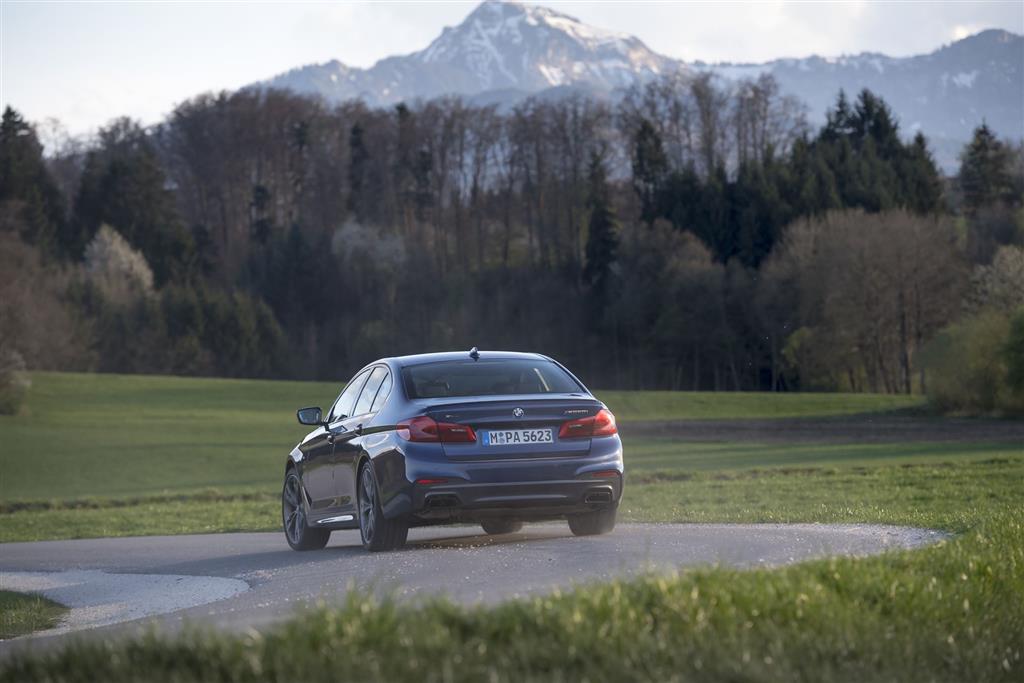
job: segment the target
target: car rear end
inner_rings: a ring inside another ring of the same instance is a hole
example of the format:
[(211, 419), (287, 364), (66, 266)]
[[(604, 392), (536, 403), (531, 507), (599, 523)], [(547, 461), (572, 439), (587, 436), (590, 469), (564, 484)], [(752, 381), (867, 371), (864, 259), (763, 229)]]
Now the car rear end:
[(404, 387), (416, 412), (400, 422), (396, 435), (404, 442), (406, 477), (411, 485), (410, 506), (414, 516), (423, 521), (478, 521), (490, 518), (532, 520), (568, 517), (617, 508), (623, 489), (623, 451), (613, 414), (569, 372), (549, 359), (540, 356), (529, 358), (479, 358), (420, 365), (402, 369)]

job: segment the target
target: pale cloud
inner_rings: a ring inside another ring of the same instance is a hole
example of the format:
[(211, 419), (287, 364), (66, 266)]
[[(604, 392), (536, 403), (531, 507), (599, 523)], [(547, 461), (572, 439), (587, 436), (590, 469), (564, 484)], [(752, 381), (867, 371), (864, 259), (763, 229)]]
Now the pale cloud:
[(960, 40), (974, 34), (983, 29), (983, 27), (977, 24), (972, 24), (968, 25), (958, 24), (953, 27), (950, 36), (952, 40)]

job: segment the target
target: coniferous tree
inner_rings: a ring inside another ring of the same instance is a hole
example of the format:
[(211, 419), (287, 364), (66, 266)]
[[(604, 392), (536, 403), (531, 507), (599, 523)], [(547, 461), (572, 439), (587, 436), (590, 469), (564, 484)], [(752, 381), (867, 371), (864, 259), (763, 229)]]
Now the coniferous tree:
[(196, 271), (195, 246), (191, 232), (185, 228), (178, 213), (174, 198), (156, 152), (143, 129), (133, 122), (124, 119), (101, 132), (101, 147), (88, 155), (75, 203), (76, 241), (84, 243), (89, 241), (103, 223), (111, 225), (135, 248), (141, 251), (152, 268), (158, 287), (172, 280), (188, 280)]
[(349, 138), (349, 167), (348, 171), (349, 189), (348, 207), (358, 220), (365, 220), (365, 196), (368, 190), (367, 175), (370, 155), (365, 140), (365, 131), (362, 125), (358, 122), (351, 127)]
[(969, 213), (976, 213), (980, 207), (993, 204), (1007, 197), (1012, 190), (1009, 170), (1011, 162), (1010, 150), (1003, 142), (999, 140), (985, 123), (974, 130), (972, 139), (961, 155), (961, 165), (959, 175), (959, 184), (963, 193), (965, 207)]
[(918, 132), (909, 146), (902, 174), (903, 182), (908, 199), (907, 203), (909, 208), (919, 213), (927, 213), (939, 210), (942, 193), (942, 182), (932, 154), (928, 148), (926, 139), (922, 133)]
[(618, 240), (615, 216), (612, 207), (603, 158), (596, 153), (591, 156), (588, 172), (588, 204), (590, 211), (587, 242), (585, 248), (586, 263), (583, 272), (584, 280), (590, 292), (595, 310), (602, 311), (608, 302), (612, 285), (613, 269), (617, 257)]
[(853, 113), (844, 89), (840, 89), (837, 98), (835, 107), (826, 112), (826, 125), (822, 131), (821, 138), (828, 141), (833, 141), (844, 137), (848, 137), (853, 133), (852, 121)]
[(0, 125), (0, 202), (9, 201), (20, 202), (24, 226), (22, 238), (30, 243), (41, 247), (46, 251), (66, 254), (64, 247), (66, 225), (64, 201), (57, 186), (47, 170), (43, 156), (43, 149), (32, 127), (9, 105), (4, 111)]
[(633, 187), (641, 202), (641, 219), (650, 226), (660, 215), (660, 203), (664, 180), (668, 170), (668, 163), (660, 136), (650, 121), (643, 119), (634, 135), (632, 161)]
[(850, 122), (852, 136), (856, 142), (863, 143), (870, 139), (874, 144), (876, 154), (883, 160), (892, 161), (900, 155), (902, 148), (898, 133), (898, 126), (887, 103), (868, 89), (863, 89), (859, 95)]
[[(904, 206), (920, 213), (936, 211), (939, 207), (940, 193), (939, 173), (923, 136), (918, 135), (913, 142), (904, 145), (899, 136), (899, 127), (887, 103), (865, 88), (852, 107), (841, 90), (835, 105), (827, 114), (827, 122), (808, 150), (819, 159), (798, 164), (806, 188), (817, 184), (824, 206), (862, 208), (873, 213)], [(807, 191), (801, 204), (809, 206), (815, 204), (814, 191)], [(828, 176), (834, 178), (836, 202), (830, 200)], [(794, 161), (806, 152), (794, 144)], [(818, 177), (810, 180), (806, 175), (811, 168), (819, 169), (809, 173)], [(822, 207), (818, 205), (811, 213), (819, 213)], [(822, 163), (828, 168), (828, 174), (821, 167)]]

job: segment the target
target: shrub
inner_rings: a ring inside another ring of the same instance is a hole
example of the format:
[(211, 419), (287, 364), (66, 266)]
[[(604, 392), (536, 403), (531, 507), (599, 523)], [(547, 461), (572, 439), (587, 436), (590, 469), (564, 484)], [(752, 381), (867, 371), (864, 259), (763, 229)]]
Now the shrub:
[(1024, 409), (1021, 393), (1011, 385), (1011, 367), (1015, 378), (1023, 361), (1020, 357), (1024, 334), (1024, 321), (1011, 320), (1005, 312), (986, 310), (944, 329), (927, 348), (924, 361), (928, 374), (926, 389), (931, 401), (943, 411), (973, 414), (982, 413), (1021, 413)]
[(967, 300), (968, 309), (976, 311), (986, 307), (1006, 312), (1012, 311), (1024, 305), (1024, 247), (1014, 246), (1004, 246), (999, 249), (990, 265), (976, 266), (971, 277), (971, 286)]
[(1018, 401), (1024, 402), (1024, 307), (1021, 307), (1010, 322), (1010, 328), (1007, 341), (1004, 347), (1004, 356), (1007, 368), (1007, 379), (1008, 387), (1014, 399)]
[(24, 360), (18, 352), (12, 349), (0, 348), (0, 414), (12, 415), (17, 413), (31, 384), (27, 374)]

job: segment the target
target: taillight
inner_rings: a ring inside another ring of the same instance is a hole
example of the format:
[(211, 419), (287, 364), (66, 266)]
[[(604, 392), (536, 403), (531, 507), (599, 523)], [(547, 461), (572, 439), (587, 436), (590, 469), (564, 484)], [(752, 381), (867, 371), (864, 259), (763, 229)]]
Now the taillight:
[(559, 438), (588, 438), (596, 436), (608, 436), (618, 433), (614, 415), (606, 409), (602, 409), (594, 416), (568, 421), (562, 424), (559, 433)]
[(471, 426), (451, 423), (438, 422), (427, 416), (419, 416), (397, 423), (397, 433), (399, 437), (408, 441), (419, 442), (471, 443), (476, 441), (475, 433)]
[(437, 423), (440, 440), (445, 443), (470, 443), (476, 441), (475, 433), (471, 426), (451, 423)]

